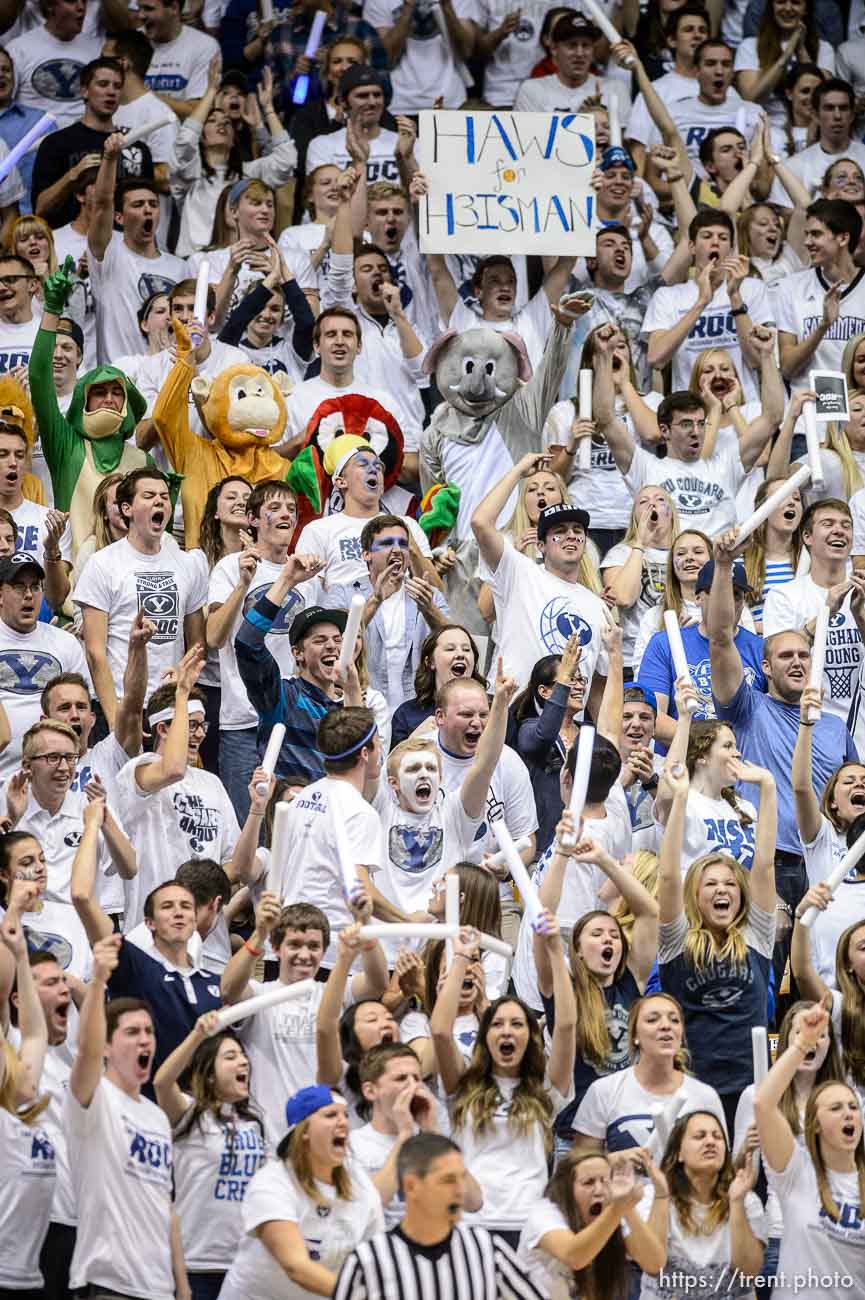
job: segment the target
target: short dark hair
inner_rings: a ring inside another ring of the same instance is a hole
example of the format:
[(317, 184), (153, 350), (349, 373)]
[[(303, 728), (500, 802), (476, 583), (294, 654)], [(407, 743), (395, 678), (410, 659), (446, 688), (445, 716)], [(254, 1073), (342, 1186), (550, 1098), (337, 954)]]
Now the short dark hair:
[(39, 278), (34, 266), (30, 260), (22, 255), (13, 252), (7, 253), (0, 252), (0, 263), (17, 263), (23, 268), (26, 275), (33, 278)]
[(114, 46), (116, 59), (127, 59), (136, 75), (143, 78), (147, 72), (154, 54), (154, 46), (141, 30), (130, 29), (112, 34), (110, 38)]
[(121, 514), (123, 505), (131, 505), (137, 490), (137, 486), (140, 481), (151, 479), (163, 482), (166, 486), (170, 486), (167, 476), (158, 468), (149, 466), (141, 466), (125, 474), (117, 486), (115, 502)]
[(40, 704), (43, 715), (48, 716), (48, 703), (52, 690), (64, 685), (72, 685), (82, 688), (90, 700), (91, 696), (89, 684), (81, 674), (76, 672), (61, 672), (51, 679), (44, 688), (40, 697)]
[(727, 212), (720, 209), (707, 208), (699, 210), (688, 225), (688, 238), (693, 243), (700, 230), (716, 227), (722, 227), (727, 231), (732, 241), (735, 236), (734, 225), (731, 217)]
[(733, 48), (721, 37), (716, 38), (710, 36), (697, 47), (694, 53), (694, 65), (698, 66), (705, 50), (711, 47), (724, 47), (731, 55), (736, 56)]
[[(346, 706), (329, 710), (318, 725), (316, 745), (324, 760), (325, 771), (329, 773), (345, 773), (356, 766), (365, 738), (375, 727), (375, 717), (371, 710), (365, 707)], [(374, 733), (366, 743), (373, 744)], [(339, 759), (329, 755), (345, 755)]]
[(411, 538), (408, 522), (405, 518), (392, 514), (384, 514), (375, 517), (367, 522), (362, 530), (360, 537), (361, 550), (368, 553), (374, 539), (385, 530), (399, 527)]
[[(156, 688), (149, 698), (146, 705), (146, 713), (151, 730), (156, 724), (152, 724), (152, 716), (166, 708), (176, 706), (176, 684), (169, 682)], [(189, 701), (196, 700), (204, 703), (204, 697), (202, 692), (194, 687), (189, 694)]]
[(114, 207), (115, 213), (122, 214), (125, 198), (128, 193), (139, 190), (145, 190), (159, 199), (160, 195), (153, 180), (146, 177), (127, 177), (116, 185), (114, 196)]
[[(596, 734), (593, 747), (586, 799), (587, 803), (599, 803), (605, 801), (612, 787), (618, 778), (621, 770), (621, 757), (616, 746), (605, 738)], [(565, 762), (565, 771), (573, 779), (575, 771), (578, 746), (576, 742), (570, 746)]]
[(122, 65), (116, 57), (102, 56), (84, 66), (80, 74), (80, 89), (86, 89), (99, 69), (105, 68), (115, 72), (121, 79), (122, 83), (125, 79), (125, 73)]
[(322, 935), (323, 947), (326, 952), (330, 942), (330, 925), (326, 914), (315, 905), (303, 902), (287, 905), (282, 909), (278, 922), (271, 935), (271, 945), (275, 952), (281, 947), (287, 930), (291, 929), (302, 930), (319, 930)]
[(848, 502), (837, 498), (824, 498), (811, 503), (805, 511), (800, 524), (800, 531), (802, 535), (812, 529), (815, 516), (820, 511), (826, 509), (832, 509), (840, 511), (848, 518), (852, 520), (852, 513)]
[(411, 1174), (424, 1179), (435, 1161), (454, 1152), (460, 1154), (460, 1148), (454, 1141), (437, 1133), (424, 1132), (410, 1138), (401, 1145), (397, 1159), (397, 1172), (399, 1193), (404, 1194), (404, 1182), (406, 1175)]
[(313, 334), (313, 339), (316, 344), (320, 341), (322, 323), (330, 317), (339, 316), (347, 318), (353, 322), (358, 341), (361, 342), (362, 334), (360, 323), (356, 313), (348, 308), (336, 306), (327, 308), (320, 313), (315, 322)]
[(355, 239), (353, 247), (353, 257), (355, 261), (363, 256), (373, 254), (382, 258), (389, 273), (391, 281), (393, 283), (393, 270), (386, 253), (377, 245), (370, 241), (364, 241), (360, 239)]
[(862, 220), (855, 206), (846, 200), (832, 199), (818, 199), (806, 209), (806, 217), (817, 220), (836, 236), (848, 234), (848, 252), (852, 255), (858, 246), (862, 232)]
[(167, 880), (158, 885), (146, 896), (143, 907), (143, 914), (146, 919), (153, 920), (156, 899), (161, 892), (170, 887), (182, 887), (193, 899), (195, 903), (195, 897), (191, 889), (175, 880)]
[(665, 397), (659, 405), (657, 412), (658, 426), (670, 427), (673, 415), (677, 412), (683, 412), (699, 410), (704, 414), (706, 413), (706, 404), (703, 398), (686, 390), (677, 390)]
[(735, 125), (731, 126), (727, 125), (710, 130), (702, 140), (699, 149), (699, 158), (704, 167), (708, 166), (713, 160), (713, 154), (715, 143), (720, 136), (726, 134), (732, 134), (744, 141), (745, 137)]
[(276, 498), (291, 497), (297, 498), (294, 490), (283, 480), (265, 479), (254, 485), (247, 500), (246, 508), (247, 514), (256, 519), (260, 516), (261, 510), (267, 500)]
[(369, 1082), (376, 1082), (381, 1076), (391, 1060), (412, 1057), (420, 1066), (420, 1059), (417, 1053), (408, 1043), (392, 1042), (386, 1042), (373, 1047), (365, 1053), (360, 1062), (358, 1072), (360, 1083)]
[(195, 901), (196, 907), (204, 906), (215, 898), (220, 898), (224, 907), (231, 899), (231, 883), (225, 871), (214, 859), (206, 858), (189, 860), (178, 867), (174, 883), (181, 885), (191, 893)]
[(106, 1006), (106, 1043), (110, 1043), (122, 1017), (133, 1012), (144, 1011), (149, 1015), (155, 1029), (155, 1023), (152, 1010), (149, 1004), (142, 999), (131, 997), (111, 999)]
[[(169, 302), (172, 306), (176, 298), (182, 295), (195, 297), (197, 282), (195, 278), (186, 278), (175, 284), (169, 291), (168, 296)], [(207, 290), (207, 310), (208, 314), (215, 312), (216, 302), (215, 288), (210, 283)]]
[(474, 288), (481, 288), (485, 271), (496, 266), (506, 266), (516, 275), (512, 258), (502, 254), (494, 254), (489, 256), (481, 258), (478, 262), (473, 273), (471, 283)]
[(686, 4), (669, 14), (664, 25), (664, 36), (668, 42), (677, 36), (679, 21), (684, 17), (699, 17), (706, 21), (709, 30), (711, 30), (711, 19), (702, 5)]
[(855, 108), (855, 93), (851, 84), (841, 78), (831, 77), (821, 82), (812, 92), (812, 107), (817, 111), (823, 98), (829, 93), (843, 93), (847, 96), (851, 109)]
[(629, 244), (632, 244), (632, 236), (630, 231), (624, 224), (613, 222), (599, 228), (597, 232), (597, 238), (607, 234), (613, 234), (618, 235), (626, 239)]

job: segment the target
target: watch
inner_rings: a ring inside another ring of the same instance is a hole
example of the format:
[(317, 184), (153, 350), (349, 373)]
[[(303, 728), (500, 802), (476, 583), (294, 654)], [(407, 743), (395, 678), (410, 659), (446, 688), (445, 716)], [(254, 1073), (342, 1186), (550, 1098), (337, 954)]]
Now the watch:
[(729, 314), (734, 318), (748, 314), (748, 306), (744, 304), (739, 307), (731, 309)]

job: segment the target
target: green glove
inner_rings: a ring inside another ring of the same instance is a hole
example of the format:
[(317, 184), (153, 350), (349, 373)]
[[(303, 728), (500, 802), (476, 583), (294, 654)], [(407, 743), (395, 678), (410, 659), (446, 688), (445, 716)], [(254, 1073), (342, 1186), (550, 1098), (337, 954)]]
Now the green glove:
[(58, 316), (62, 316), (75, 284), (75, 262), (71, 256), (67, 256), (62, 267), (45, 279), (43, 283), (43, 299), (45, 311)]

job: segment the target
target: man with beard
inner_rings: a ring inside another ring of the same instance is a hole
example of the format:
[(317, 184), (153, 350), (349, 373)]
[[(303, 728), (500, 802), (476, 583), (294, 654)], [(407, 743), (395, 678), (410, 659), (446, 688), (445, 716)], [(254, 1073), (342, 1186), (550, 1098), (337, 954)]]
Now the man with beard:
[(83, 1004), (77, 1054), (71, 1072), (67, 1108), (70, 1164), (73, 1170), (76, 1196), (88, 1208), (79, 1225), (70, 1278), (72, 1287), (100, 1293), (150, 1296), (155, 1300), (173, 1300), (175, 1294), (189, 1295), (178, 1227), (172, 1207), (172, 1140), (169, 1122), (163, 1111), (141, 1094), (150, 1079), (156, 1044), (153, 1015), (146, 1002), (121, 996), (105, 1006), (108, 983), (118, 965), (120, 936), (109, 936), (94, 945), (92, 978)]
[[(133, 179), (117, 184), (118, 161), (124, 147), (124, 133), (116, 132), (106, 138), (94, 188), (92, 215), (88, 230), (88, 263), (96, 307), (97, 348), (99, 361), (108, 361), (117, 356), (141, 352), (142, 342), (137, 313), (142, 303), (156, 292), (167, 292), (186, 275), (186, 263), (181, 259), (159, 249), (156, 238), (160, 212), (159, 194), (152, 181)], [(113, 233), (115, 221), (122, 227), (121, 233)]]
[[(734, 557), (737, 553), (737, 533), (733, 529), (714, 541), (714, 572), (705, 618), (709, 636), (713, 695), (718, 719), (732, 725), (743, 761), (767, 768), (775, 779), (778, 795), (778, 823), (775, 871), (779, 916), (774, 959), (775, 987), (779, 990), (789, 947), (792, 915), (807, 886), (792, 785), (793, 752), (799, 731), (801, 695), (809, 683), (811, 644), (806, 631), (782, 630), (764, 640), (763, 670), (767, 683), (766, 693), (749, 683), (735, 639), (736, 621), (732, 576)], [(842, 762), (859, 762), (856, 747), (843, 721), (826, 707), (812, 726), (812, 770), (814, 790), (818, 800), (829, 779)], [(742, 796), (758, 804), (758, 786), (741, 785)]]
[(399, 178), (395, 153), (398, 137), (397, 132), (381, 127), (381, 121), (385, 106), (383, 77), (371, 66), (353, 65), (344, 72), (340, 80), (338, 96), (344, 110), (347, 125), (338, 131), (314, 136), (309, 145), (306, 160), (306, 174), (325, 164), (337, 165), (343, 172), (355, 157), (350, 136), (357, 137), (365, 155), (367, 183), (372, 184), (382, 180), (395, 181)]
[(75, 588), (74, 599), (83, 609), (85, 647), (97, 696), (109, 727), (113, 729), (126, 666), (128, 643), (137, 614), (143, 610), (155, 627), (147, 648), (147, 696), (158, 686), (163, 672), (178, 663), (185, 647), (204, 641), (203, 609), (207, 600), (206, 584), (196, 564), (164, 534), (172, 512), (167, 478), (157, 469), (141, 468), (128, 473), (117, 487), (117, 506), (129, 523), (128, 536), (94, 553), (84, 565)]

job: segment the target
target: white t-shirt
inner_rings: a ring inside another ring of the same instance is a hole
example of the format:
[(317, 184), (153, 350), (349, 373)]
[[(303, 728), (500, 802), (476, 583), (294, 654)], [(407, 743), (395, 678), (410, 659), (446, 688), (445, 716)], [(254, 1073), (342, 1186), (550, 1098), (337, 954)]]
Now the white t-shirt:
[(528, 681), (535, 663), (547, 654), (561, 654), (570, 636), (578, 633), (582, 647), (580, 671), (590, 685), (595, 671), (606, 676), (608, 660), (601, 644), (601, 628), (605, 625), (601, 599), (580, 583), (566, 581), (517, 551), (507, 539), (491, 583), (500, 648), (506, 672), (524, 686)]
[(0, 373), (6, 374), (21, 366), (28, 366), (33, 346), (40, 325), (41, 315), (35, 311), (30, 320), (19, 323), (10, 323), (0, 320)]
[[(749, 71), (760, 72), (761, 68), (756, 37), (752, 36), (743, 39), (736, 49), (734, 72)], [(784, 96), (776, 91), (770, 94), (764, 94), (757, 103), (767, 115), (772, 125), (783, 127), (787, 120)], [(832, 46), (823, 40), (819, 40), (816, 64), (830, 76), (835, 74), (835, 58)], [(787, 62), (780, 82), (782, 86), (787, 73), (800, 62), (794, 54)], [(812, 63), (810, 56), (803, 51), (805, 61)]]
[[(792, 275), (777, 285), (774, 291), (778, 331), (792, 334), (799, 343), (812, 334), (822, 321), (824, 299), (828, 284), (820, 268), (804, 270)], [(840, 294), (838, 319), (824, 334), (803, 373), (795, 376), (791, 382), (794, 390), (808, 389), (810, 369), (840, 370), (846, 341), (865, 331), (865, 272), (859, 268), (854, 278)], [(861, 165), (865, 167), (865, 157)]]
[(231, 1263), (242, 1235), (241, 1206), (251, 1179), (267, 1158), (265, 1139), (260, 1125), (255, 1120), (242, 1120), (227, 1107), (220, 1123), (208, 1112), (174, 1143), (175, 1208), (180, 1226), (186, 1269), (191, 1272), (225, 1272)]
[(138, 872), (134, 878), (124, 882), (126, 904), (124, 929), (130, 931), (143, 919), (143, 904), (150, 891), (160, 884), (174, 879), (177, 869), (183, 862), (197, 858), (210, 858), (224, 866), (232, 857), (240, 832), (236, 815), (225, 788), (219, 778), (203, 769), (188, 767), (182, 779), (152, 794), (144, 793), (134, 776), (136, 767), (157, 761), (157, 754), (147, 753), (130, 760), (116, 777), (116, 799), (125, 829), (137, 852)]
[[(736, 327), (736, 320), (732, 315), (726, 284), (722, 283), (691, 329), (686, 339), (679, 346), (672, 360), (672, 390), (686, 390), (689, 386), (692, 370), (701, 353), (709, 347), (726, 350), (740, 377), (746, 401), (759, 400), (760, 394), (754, 374), (743, 359)], [(698, 300), (698, 289), (694, 280), (686, 283), (659, 287), (650, 300), (640, 335), (648, 341), (652, 332), (672, 329)], [(774, 314), (765, 285), (752, 277), (746, 277), (741, 284), (741, 296), (753, 325), (774, 323)]]
[[(220, 730), (254, 729), (258, 722), (256, 711), (252, 708), (238, 670), (234, 642), (245, 613), (268, 591), (282, 571), (282, 565), (261, 559), (227, 638), (218, 651), (221, 687)], [(307, 606), (318, 603), (318, 580), (314, 579), (300, 584), (289, 592), (278, 616), (265, 639), (265, 644), (279, 666), (283, 679), (294, 675), (295, 667), (288, 634), (295, 617)], [(224, 604), (231, 596), (239, 581), (239, 553), (227, 555), (217, 563), (210, 576), (208, 602), (211, 607)]]
[[(369, 140), (369, 156), (366, 163), (367, 185), (383, 181), (399, 184), (399, 172), (394, 151), (399, 137), (396, 132), (381, 127), (378, 136)], [(346, 127), (338, 131), (313, 137), (307, 151), (305, 172), (308, 176), (315, 168), (328, 164), (337, 166), (342, 172), (351, 164), (351, 157), (346, 144)]]
[(116, 126), (137, 127), (153, 121), (169, 122), (158, 128), (146, 137), (154, 164), (168, 163), (171, 156), (173, 143), (179, 124), (179, 120), (168, 107), (166, 103), (151, 91), (147, 91), (129, 104), (121, 105), (114, 111), (113, 120)]
[[(437, 98), (442, 97), (444, 109), (459, 108), (466, 99), (467, 71), (462, 75), (449, 44), (442, 37), (435, 13), (435, 6), (427, 0), (421, 0), (414, 6), (403, 52), (390, 72), (394, 95), (389, 107), (392, 114), (414, 114), (423, 109), (430, 109)], [(377, 29), (393, 28), (402, 13), (402, 0), (365, 0), (362, 12), (363, 19)], [(475, 0), (456, 0), (453, 8), (461, 22), (476, 22), (478, 16)]]
[[(729, 1219), (709, 1234), (683, 1230), (675, 1205), (670, 1201), (666, 1264), (656, 1277), (643, 1272), (640, 1300), (677, 1300), (685, 1294), (721, 1294), (734, 1300), (752, 1300), (754, 1293), (752, 1285), (743, 1285), (740, 1272), (731, 1268), (731, 1248)], [(748, 1192), (745, 1198), (744, 1207), (749, 1226), (760, 1241), (767, 1240), (763, 1207), (755, 1192)], [(645, 1222), (649, 1218), (654, 1202), (654, 1189), (649, 1185), (637, 1207), (637, 1213)], [(691, 1214), (699, 1225), (705, 1217), (708, 1207), (691, 1200)], [(671, 1278), (676, 1280), (674, 1285), (668, 1285)]]
[(738, 803), (743, 813), (752, 820), (747, 826), (724, 798), (714, 799), (692, 787), (689, 790), (681, 861), (683, 876), (694, 861), (710, 852), (727, 853), (742, 864), (747, 871), (751, 869), (754, 855), (757, 812), (749, 802), (739, 798)]
[[(597, 442), (591, 441), (590, 469), (581, 471), (577, 455), (572, 458), (568, 487), (572, 501), (585, 501), (589, 507), (592, 528), (605, 529), (627, 528), (633, 503), (633, 496), (628, 490), (610, 449), (604, 440)], [(574, 401), (568, 398), (555, 404), (547, 417), (543, 430), (543, 448), (554, 446), (566, 447), (571, 441), (571, 427), (578, 414)]]
[(846, 1292), (853, 1295), (865, 1276), (865, 1221), (861, 1214), (857, 1173), (843, 1174), (826, 1169), (830, 1190), (840, 1212), (838, 1221), (831, 1220), (822, 1208), (814, 1165), (807, 1151), (796, 1145), (784, 1172), (775, 1172), (764, 1159), (768, 1183), (782, 1201), (784, 1226), (778, 1269), (779, 1284), (775, 1289), (776, 1296), (804, 1300), (835, 1300)]
[(691, 1075), (684, 1074), (679, 1088), (670, 1093), (660, 1094), (649, 1091), (640, 1084), (631, 1065), (592, 1082), (579, 1105), (573, 1125), (577, 1132), (603, 1141), (607, 1150), (611, 1152), (646, 1146), (654, 1130), (656, 1118), (674, 1099), (684, 1098), (683, 1114), (705, 1111), (715, 1115), (726, 1134), (726, 1122), (722, 1103), (716, 1091)]
[[(666, 571), (669, 552), (663, 549), (650, 547), (643, 551), (639, 594), (633, 605), (626, 609), (619, 608), (619, 616), (623, 637), (623, 653), (625, 666), (634, 667), (635, 651), (637, 636), (641, 621), (648, 612), (655, 610), (663, 598), (666, 584)], [(604, 571), (609, 568), (623, 566), (631, 555), (631, 545), (620, 543), (610, 549), (602, 560), (601, 571), (606, 583), (610, 580)]]
[[(678, 100), (691, 98), (697, 85), (696, 77), (689, 78), (674, 70), (652, 81), (653, 89), (662, 99), (665, 104), (669, 105)], [(646, 146), (655, 130), (644, 96), (640, 92), (635, 99), (623, 133), (625, 139), (635, 141)]]
[(336, 1198), (334, 1186), (316, 1181), (319, 1201), (313, 1201), (299, 1185), (292, 1171), (284, 1162), (273, 1159), (256, 1174), (249, 1185), (243, 1204), (242, 1219), (245, 1232), (220, 1293), (221, 1300), (247, 1300), (253, 1296), (258, 1300), (308, 1300), (309, 1292), (291, 1280), (255, 1233), (257, 1228), (271, 1221), (291, 1222), (296, 1225), (311, 1260), (337, 1274), (345, 1258), (360, 1242), (383, 1230), (384, 1221), (379, 1194), (368, 1175), (357, 1162), (346, 1165), (351, 1180), (352, 1200)]
[(46, 1052), (40, 1084), (40, 1093), (49, 1095), (49, 1105), (40, 1117), (40, 1122), (47, 1133), (55, 1152), (56, 1179), (51, 1209), (51, 1222), (74, 1226), (77, 1222), (77, 1210), (68, 1155), (68, 1146), (65, 1119), (65, 1100), (74, 1057), (69, 1045), (70, 1034), (64, 1043), (57, 1045), (49, 1045)]
[[(349, 515), (340, 512), (314, 519), (303, 528), (295, 548), (296, 553), (317, 555), (325, 561), (325, 568), (320, 576), (324, 587), (346, 586), (369, 577), (362, 556), (360, 536), (369, 519)], [(413, 518), (405, 516), (404, 521), (414, 542), (424, 557), (430, 558), (431, 552), (427, 536)]]
[(735, 496), (745, 476), (738, 448), (734, 446), (718, 447), (710, 457), (687, 462), (670, 456), (660, 459), (641, 448), (636, 447), (624, 481), (636, 495), (645, 484), (659, 484), (667, 491), (678, 509), (682, 527), (695, 527), (713, 537), (736, 523)]
[(59, 130), (80, 120), (82, 112), (79, 81), (83, 68), (101, 54), (102, 40), (94, 34), (81, 33), (69, 41), (61, 41), (41, 26), (11, 40), (6, 48), (14, 67), (17, 86), (17, 100), (25, 107), (52, 114)]
[(39, 1256), (49, 1224), (56, 1173), (55, 1149), (48, 1132), (41, 1122), (28, 1126), (4, 1107), (0, 1107), (0, 1287), (15, 1291), (42, 1290), (43, 1278), (39, 1265)]
[[(396, 416), (396, 400), (389, 392), (369, 384), (358, 376), (345, 389), (332, 386), (317, 376), (300, 382), (292, 391), (286, 401), (287, 417), (286, 438), (297, 436), (306, 432), (311, 418), (322, 403), (335, 398), (344, 398), (349, 395), (359, 395), (373, 398), (387, 411)], [(404, 437), (404, 451), (415, 451), (418, 447), (417, 438)], [(372, 432), (381, 427), (372, 418), (368, 423), (368, 427)]]
[[(705, 178), (705, 171), (699, 160), (699, 148), (709, 132), (724, 127), (736, 127), (739, 112), (744, 113), (744, 135), (748, 145), (763, 116), (761, 109), (755, 104), (741, 99), (734, 89), (729, 89), (724, 104), (703, 104), (696, 93), (669, 104), (669, 111), (685, 146), (686, 151), (698, 175)], [(648, 149), (662, 142), (656, 126), (652, 124), (650, 138), (647, 142)]]
[[(397, 1139), (394, 1135), (379, 1133), (373, 1128), (372, 1123), (368, 1122), (360, 1127), (352, 1130), (350, 1141), (352, 1156), (355, 1162), (364, 1169), (371, 1179), (383, 1168)], [(384, 1209), (385, 1226), (388, 1230), (399, 1224), (404, 1212), (404, 1201), (398, 1191)]]
[[(48, 508), (25, 498), (11, 513), (16, 525), (16, 551), (30, 555), (45, 567), (44, 553), (46, 533), (46, 520), (50, 512)], [(58, 548), (63, 561), (72, 562), (72, 536), (68, 521), (59, 540)]]
[(582, 105), (587, 99), (599, 97), (606, 107), (612, 98), (618, 101), (621, 122), (626, 121), (631, 104), (627, 83), (617, 78), (590, 75), (581, 86), (573, 88), (569, 87), (555, 73), (541, 77), (528, 77), (519, 87), (514, 104), (514, 112), (549, 112), (578, 113)]
[(12, 738), (0, 755), (0, 777), (6, 778), (20, 767), (22, 739), (25, 733), (42, 715), (40, 699), (43, 690), (50, 680), (62, 672), (78, 672), (89, 682), (90, 675), (81, 642), (69, 632), (46, 623), (37, 622), (29, 633), (17, 633), (0, 618), (0, 699), (9, 720)]
[(67, 1094), (67, 1119), (70, 1159), (78, 1202), (87, 1209), (80, 1217), (69, 1282), (73, 1289), (93, 1284), (102, 1289), (146, 1300), (175, 1300), (170, 1244), (172, 1180), (172, 1141), (169, 1120), (160, 1108), (144, 1097), (132, 1098), (103, 1076), (87, 1109), (81, 1106), (71, 1091)]
[(107, 647), (108, 661), (118, 699), (123, 695), (122, 683), (127, 661), (129, 637), (133, 622), (141, 609), (155, 625), (155, 632), (147, 646), (148, 673), (146, 696), (156, 689), (164, 672), (178, 663), (184, 652), (184, 618), (202, 609), (207, 601), (207, 588), (199, 567), (191, 558), (163, 538), (159, 553), (145, 554), (133, 547), (126, 537), (96, 552), (89, 558), (79, 576), (73, 594), (75, 603), (102, 611), (108, 614)]
[[(835, 153), (828, 153), (819, 142), (803, 148), (785, 161), (786, 166), (798, 177), (815, 198), (819, 196), (816, 192), (821, 185), (826, 172), (832, 164), (848, 157), (856, 162), (860, 168), (865, 169), (865, 145), (859, 139), (853, 138), (848, 143), (846, 147)], [(776, 178), (772, 186), (768, 201), (787, 207), (794, 207), (793, 203), (786, 190)]]
[[(858, 680), (862, 657), (862, 643), (860, 634), (851, 610), (851, 597), (848, 593), (837, 614), (830, 617), (826, 641), (826, 652), (823, 685), (825, 710), (838, 716), (846, 724), (853, 701), (858, 692)], [(826, 601), (827, 589), (817, 586), (808, 573), (771, 590), (766, 597), (763, 614), (763, 636), (767, 637), (781, 631), (803, 628), (810, 619), (815, 618)]]
[[(535, 64), (543, 58), (545, 53), (540, 44), (539, 35), (548, 7), (546, 0), (532, 0), (531, 3), (520, 5), (517, 28), (499, 44), (489, 57), (484, 69), (483, 99), (493, 107), (511, 107), (520, 84), (529, 77)], [(507, 15), (514, 11), (509, 0), (477, 0), (477, 22), (481, 32), (491, 32), (499, 28)]]
[(127, 246), (121, 233), (114, 232), (100, 262), (91, 251), (88, 255), (88, 265), (96, 307), (97, 348), (100, 364), (110, 364), (116, 356), (145, 352), (145, 340), (139, 329), (137, 313), (142, 304), (157, 292), (166, 293), (188, 275), (186, 262), (170, 253), (161, 251), (155, 258), (141, 256)]
[(207, 88), (209, 66), (215, 56), (221, 64), (221, 51), (218, 43), (215, 39), (184, 24), (175, 40), (154, 44), (153, 54), (145, 79), (150, 90), (180, 100), (199, 99)]
[[(226, 247), (207, 251), (196, 251), (190, 255), (187, 262), (189, 275), (196, 275), (202, 261), (207, 260), (209, 267), (209, 283), (214, 286), (220, 283), (228, 264), (231, 249)], [(288, 268), (302, 290), (318, 288), (318, 280), (308, 254), (301, 248), (281, 247)], [(247, 261), (241, 264), (234, 286), (229, 308), (232, 312), (247, 294), (264, 279), (266, 273), (251, 268)]]
[[(865, 919), (865, 880), (858, 879), (854, 867), (837, 888), (831, 901), (825, 911), (818, 911), (815, 922), (810, 931), (811, 955), (817, 973), (830, 989), (837, 989), (836, 956), (839, 939), (847, 927)], [(813, 842), (803, 845), (803, 849), (809, 886), (823, 882), (847, 852), (846, 837), (838, 833), (826, 817), (821, 816), (821, 826)]]
[[(380, 818), (349, 781), (325, 777), (304, 788), (288, 807), (286, 834), (287, 851), (284, 856), (278, 890), (285, 905), (301, 901), (319, 906), (328, 918), (333, 931), (352, 923), (343, 893), (343, 883), (334, 818), (339, 817), (351, 859), (351, 865), (365, 867), (371, 876), (380, 869), (384, 853)], [(331, 965), (336, 944), (332, 943), (325, 955), (325, 964)]]
[(553, 322), (549, 301), (542, 288), (530, 298), (528, 302), (509, 319), (502, 321), (487, 320), (471, 308), (460, 297), (456, 303), (447, 322), (447, 328), (461, 333), (468, 330), (484, 327), (493, 329), (499, 332), (513, 332), (519, 334), (524, 341), (533, 370), (537, 369), (542, 359), (545, 347)]
[[(484, 853), (498, 853), (498, 844), (491, 827), (492, 823), (503, 818), (514, 840), (533, 834), (538, 826), (534, 797), (528, 772), (522, 760), (514, 750), (505, 744), (491, 779), (484, 818), (476, 832), (471, 850), (466, 854), (466, 860), (479, 863)], [(441, 798), (447, 793), (460, 790), (468, 769), (474, 761), (474, 757), (459, 757), (444, 750), (439, 742), (439, 751), (442, 763)]]
[[(174, 358), (169, 350), (165, 349), (153, 354), (136, 358), (134, 383), (147, 403), (146, 415), (151, 416), (159, 394), (175, 363)], [(222, 370), (234, 365), (247, 364), (248, 358), (241, 349), (223, 342), (211, 334), (210, 341), (211, 351), (207, 359), (195, 369), (197, 375), (214, 381)], [(199, 436), (210, 438), (203, 425), (190, 390), (188, 402), (190, 430)]]
[[(464, 1223), (480, 1225), (488, 1229), (519, 1230), (529, 1209), (542, 1196), (547, 1179), (547, 1159), (542, 1126), (536, 1121), (525, 1136), (517, 1133), (508, 1122), (512, 1100), (520, 1079), (494, 1076), (500, 1097), (496, 1110), (482, 1133), (474, 1131), (470, 1114), (462, 1128), (452, 1130), (452, 1136), (462, 1150), (466, 1165), (483, 1190), (483, 1208), (477, 1213), (464, 1215)], [(552, 1103), (551, 1124), (557, 1114), (566, 1107), (573, 1095), (572, 1081), (566, 1096), (561, 1095), (547, 1076), (544, 1082), (545, 1090)], [(448, 1108), (453, 1125), (455, 1097), (448, 1097)]]

